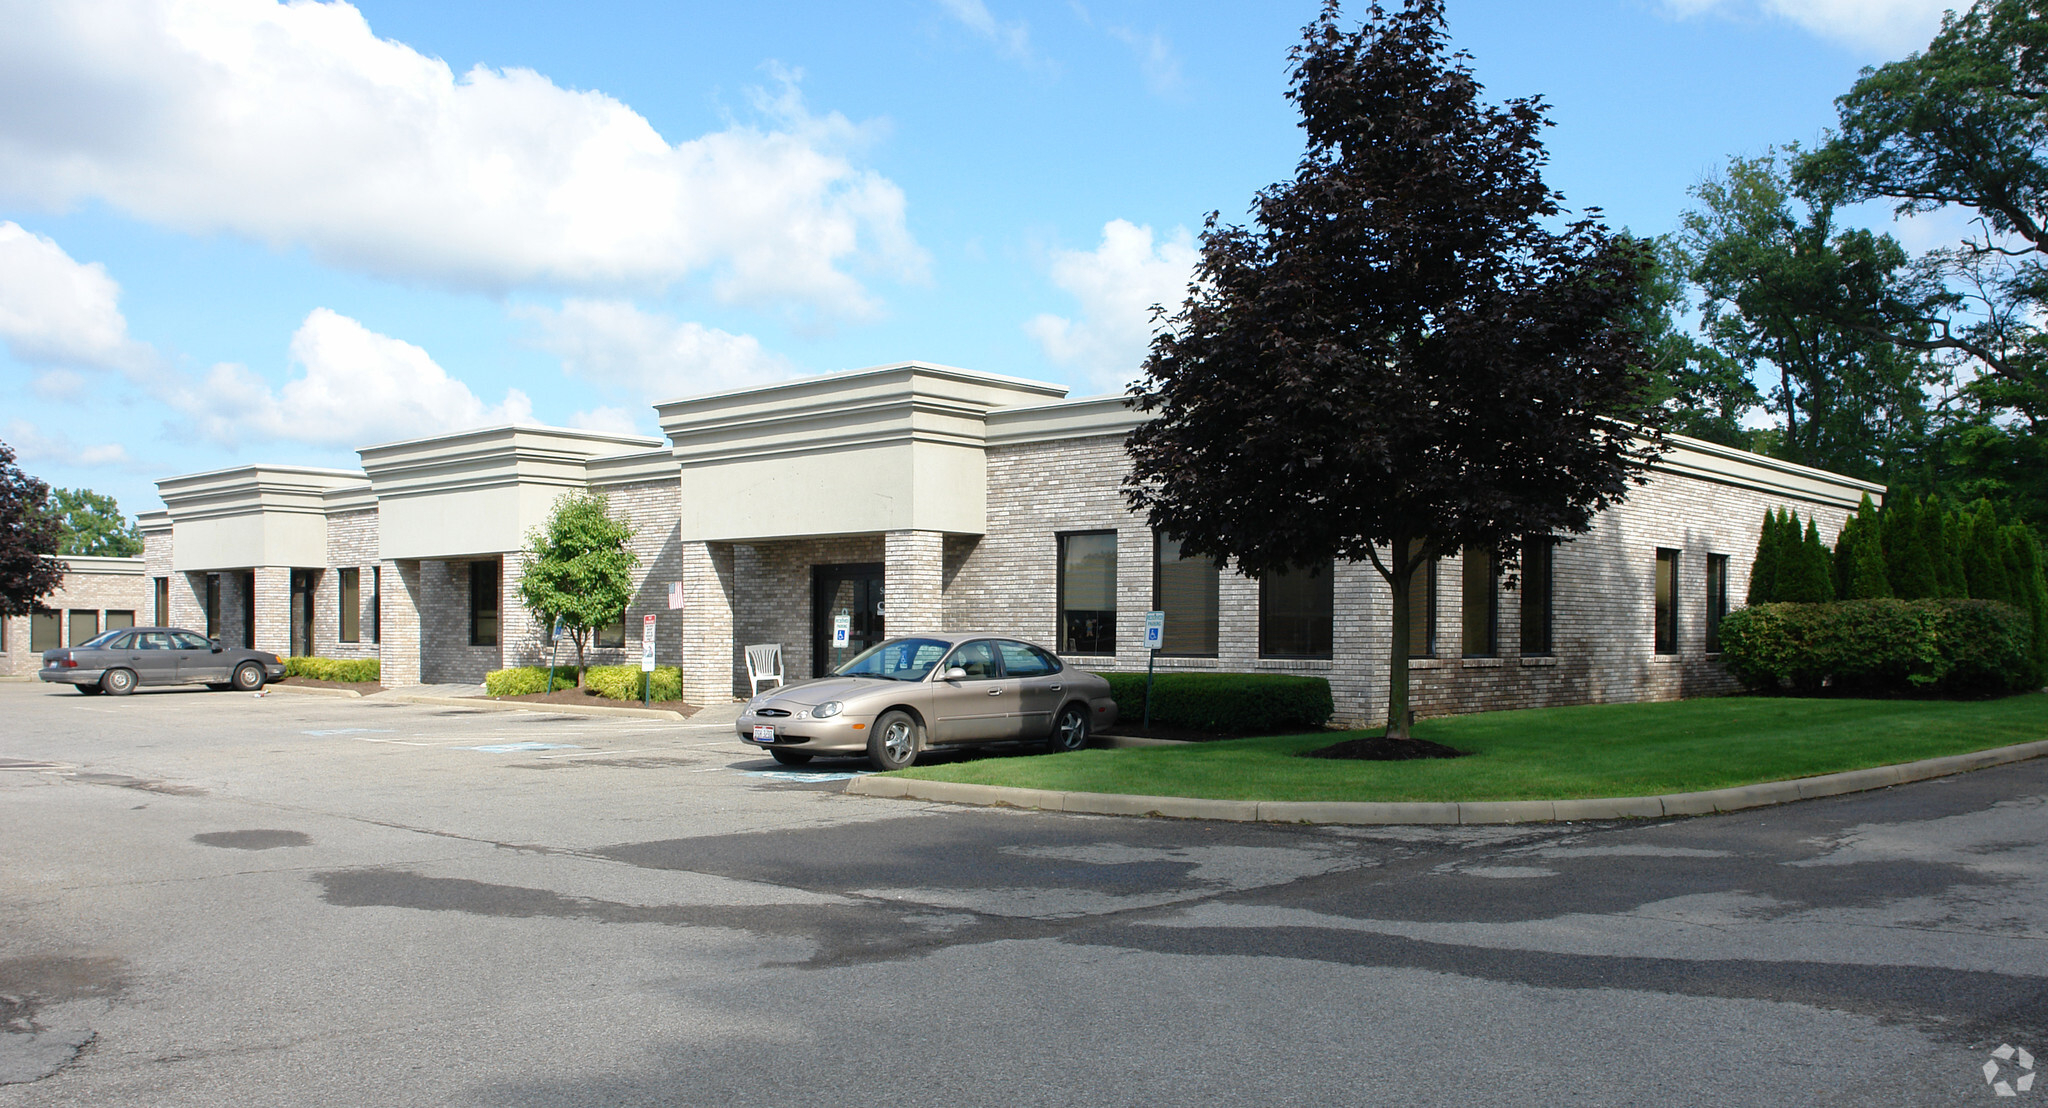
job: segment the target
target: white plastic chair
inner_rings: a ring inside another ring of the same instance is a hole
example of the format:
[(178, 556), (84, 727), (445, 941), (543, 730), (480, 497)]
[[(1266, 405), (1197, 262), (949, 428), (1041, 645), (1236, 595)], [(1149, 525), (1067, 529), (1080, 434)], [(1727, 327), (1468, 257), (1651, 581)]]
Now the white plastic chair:
[(772, 680), (778, 686), (786, 684), (783, 668), (781, 644), (748, 645), (745, 649), (748, 673), (751, 687), (750, 696), (758, 696), (763, 682)]

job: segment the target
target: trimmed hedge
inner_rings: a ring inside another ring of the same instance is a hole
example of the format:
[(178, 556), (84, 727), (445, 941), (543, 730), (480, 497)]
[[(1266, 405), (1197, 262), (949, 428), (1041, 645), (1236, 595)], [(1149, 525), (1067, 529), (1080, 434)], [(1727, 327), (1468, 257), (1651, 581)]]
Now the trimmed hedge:
[(1781, 689), (1811, 695), (1821, 690), (1887, 693), (1978, 694), (2025, 690), (2035, 684), (2030, 616), (1998, 601), (1946, 599), (1867, 599), (1818, 604), (1763, 604), (1727, 614), (1720, 626), (1724, 662), (1738, 678), (1755, 690)]
[[(1157, 725), (1223, 733), (1266, 734), (1319, 728), (1335, 713), (1329, 682), (1325, 678), (1278, 674), (1206, 673), (1168, 672), (1154, 676), (1151, 719)], [(1134, 726), (1144, 718), (1146, 674), (1140, 673), (1103, 673), (1117, 702), (1120, 721)]]
[[(642, 672), (637, 664), (624, 665), (590, 666), (585, 673), (585, 685), (602, 698), (623, 701), (639, 701), (642, 697)], [(487, 673), (484, 683), (487, 695), (498, 697), (545, 693), (548, 688), (548, 670), (544, 665), (503, 669)], [(677, 700), (681, 698), (681, 683), (679, 667), (658, 667), (651, 676), (650, 700)], [(556, 666), (554, 681), (554, 689), (574, 688), (577, 683), (575, 666)]]
[(374, 658), (364, 659), (338, 659), (318, 657), (289, 657), (284, 660), (286, 675), (321, 680), (349, 683), (379, 681), (381, 677), (380, 661)]

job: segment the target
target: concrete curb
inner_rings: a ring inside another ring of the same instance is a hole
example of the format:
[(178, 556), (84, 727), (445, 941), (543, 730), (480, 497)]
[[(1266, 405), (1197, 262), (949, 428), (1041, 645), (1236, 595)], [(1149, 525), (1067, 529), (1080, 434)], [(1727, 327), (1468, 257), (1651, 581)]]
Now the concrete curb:
[(265, 689), (272, 692), (286, 692), (295, 694), (360, 699), (363, 695), (356, 690), (332, 688), (317, 686), (301, 686), (278, 684), (266, 684)]
[(373, 698), (382, 701), (434, 706), (443, 706), (502, 711), (527, 711), (544, 713), (687, 721), (688, 717), (672, 710), (552, 704), (529, 702), (508, 702), (477, 698), (394, 695), (377, 693)]
[(1728, 812), (1892, 786), (2048, 755), (2048, 741), (2039, 741), (1903, 764), (1722, 789), (1647, 797), (1490, 802), (1289, 802), (1223, 800), (1057, 791), (918, 780), (888, 776), (866, 776), (847, 781), (844, 791), (853, 795), (1113, 815), (1139, 815), (1254, 822), (1353, 824), (1493, 824), (1687, 816)]

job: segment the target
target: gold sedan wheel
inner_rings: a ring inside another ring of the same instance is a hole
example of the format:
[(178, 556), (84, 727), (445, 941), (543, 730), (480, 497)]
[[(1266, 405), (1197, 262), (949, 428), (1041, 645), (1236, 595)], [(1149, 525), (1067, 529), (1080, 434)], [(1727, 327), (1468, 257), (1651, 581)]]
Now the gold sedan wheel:
[(885, 772), (904, 768), (914, 763), (922, 745), (922, 728), (913, 716), (901, 711), (889, 711), (878, 718), (872, 728), (867, 746), (869, 760), (876, 768)]

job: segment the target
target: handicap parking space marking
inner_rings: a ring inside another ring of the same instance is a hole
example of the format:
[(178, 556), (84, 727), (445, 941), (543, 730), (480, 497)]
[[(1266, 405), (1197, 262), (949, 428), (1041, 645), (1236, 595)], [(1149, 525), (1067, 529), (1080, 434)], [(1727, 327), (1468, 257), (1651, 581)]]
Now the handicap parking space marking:
[(527, 741), (489, 745), (461, 747), (455, 748), (462, 750), (493, 753), (513, 753), (565, 749), (582, 749), (574, 744), (546, 743)]
[(740, 772), (745, 776), (801, 783), (844, 781), (869, 775), (872, 771), (807, 772), (783, 770), (753, 770)]

